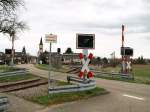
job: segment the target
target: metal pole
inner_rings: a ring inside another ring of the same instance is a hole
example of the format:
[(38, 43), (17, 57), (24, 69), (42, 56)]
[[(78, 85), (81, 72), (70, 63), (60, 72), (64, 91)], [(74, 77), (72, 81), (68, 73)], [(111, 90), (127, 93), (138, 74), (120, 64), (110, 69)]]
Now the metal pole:
[(50, 46), (49, 59), (49, 68), (48, 81), (48, 86), (50, 89), (51, 84), (50, 86), (51, 80), (51, 44), (50, 42)]
[(14, 40), (15, 38), (13, 34), (12, 39), (12, 47), (11, 51), (12, 49), (11, 56), (11, 63), (10, 64), (12, 68), (14, 65), (14, 52), (15, 54), (14, 49)]
[[(88, 54), (88, 49), (83, 49), (83, 51), (84, 59), (87, 60)], [(85, 73), (83, 76), (83, 79), (85, 82), (86, 78)]]

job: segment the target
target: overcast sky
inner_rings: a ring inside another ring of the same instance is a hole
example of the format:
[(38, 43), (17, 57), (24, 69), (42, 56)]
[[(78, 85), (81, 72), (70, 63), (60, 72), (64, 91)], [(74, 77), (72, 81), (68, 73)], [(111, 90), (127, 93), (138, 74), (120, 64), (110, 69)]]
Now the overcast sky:
[[(20, 20), (26, 21), (30, 29), (20, 34), (19, 33), (19, 38), (15, 43), (15, 48), (17, 51), (21, 51), (23, 46), (25, 46), (27, 51), (28, 52), (33, 55), (37, 55), (38, 49), (38, 45), (41, 37), (43, 37), (43, 41), (45, 38), (45, 34), (50, 33), (58, 35), (58, 40), (57, 44), (52, 44), (52, 51), (56, 51), (58, 47), (62, 48), (63, 53), (67, 47), (71, 47), (75, 52), (83, 52), (80, 50), (76, 50), (76, 33), (95, 33), (96, 37), (96, 41), (95, 50), (90, 50), (94, 55), (104, 57), (110, 57), (110, 54), (115, 50), (117, 57), (120, 57), (121, 35), (121, 25), (124, 24), (125, 26), (125, 46), (134, 48), (134, 58), (142, 55), (146, 58), (150, 58), (150, 0), (25, 0), (26, 5), (26, 9), (24, 11), (23, 9), (19, 11)], [(11, 43), (8, 38), (7, 38), (2, 35), (0, 35), (3, 38), (0, 38), (0, 51), (4, 51), (5, 48), (11, 48)], [(48, 50), (48, 44), (44, 42), (44, 50)]]

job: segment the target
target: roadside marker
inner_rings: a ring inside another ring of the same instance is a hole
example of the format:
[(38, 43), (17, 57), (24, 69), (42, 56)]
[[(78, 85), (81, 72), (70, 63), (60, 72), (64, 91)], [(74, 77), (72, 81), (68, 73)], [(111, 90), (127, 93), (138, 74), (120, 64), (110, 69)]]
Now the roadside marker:
[(134, 96), (126, 94), (123, 94), (123, 96), (131, 98), (138, 100), (144, 101), (145, 99), (141, 97)]
[(129, 62), (131, 61), (127, 62), (127, 67), (125, 68), (130, 70), (131, 68), (131, 62)]
[(82, 78), (84, 74), (85, 70), (88, 74), (87, 73), (87, 78), (89, 78), (93, 77), (93, 73), (90, 71), (88, 66), (90, 62), (90, 61), (93, 57), (93, 54), (91, 52), (89, 55), (87, 59), (88, 60), (85, 60), (83, 54), (81, 53), (80, 52), (79, 56), (82, 62), (83, 66), (79, 74), (79, 77)]

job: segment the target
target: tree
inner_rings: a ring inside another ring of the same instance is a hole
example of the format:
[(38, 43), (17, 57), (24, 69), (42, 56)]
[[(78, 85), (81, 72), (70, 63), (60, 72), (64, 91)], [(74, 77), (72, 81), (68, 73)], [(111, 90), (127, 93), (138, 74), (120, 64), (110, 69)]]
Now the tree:
[(137, 63), (138, 64), (145, 64), (146, 63), (144, 58), (143, 57), (143, 56), (139, 57), (138, 56)]
[(65, 51), (66, 54), (72, 54), (73, 52), (71, 48), (70, 47), (66, 49), (68, 50)]
[(97, 57), (96, 61), (97, 60), (98, 67), (101, 63), (101, 57)]
[(8, 34), (12, 43), (12, 48), (11, 61), (11, 65), (15, 64), (14, 63), (14, 42), (17, 38), (17, 34), (26, 29), (27, 29), (27, 27), (26, 23), (22, 21), (18, 21), (17, 17), (13, 18), (15, 19), (9, 20), (5, 23), (8, 25), (4, 25), (6, 26), (2, 28), (4, 29), (3, 32), (4, 34)]
[[(7, 24), (5, 24), (6, 21), (8, 24), (9, 21), (7, 20), (11, 20), (16, 14), (14, 13), (16, 13), (16, 9), (20, 6), (24, 6), (24, 2), (21, 0), (0, 0), (0, 33), (4, 33), (3, 32), (5, 28), (2, 27), (6, 27)], [(4, 22), (4, 25), (3, 23)]]
[(108, 59), (105, 57), (102, 59), (104, 64), (108, 64)]
[(11, 60), (13, 61), (11, 61), (13, 65), (14, 49), (14, 42), (17, 37), (17, 33), (18, 33), (26, 28), (26, 24), (24, 22), (20, 21), (17, 20), (16, 15), (16, 9), (20, 6), (24, 6), (24, 4), (23, 0), (0, 0), (0, 33), (7, 34), (9, 34), (9, 36), (12, 42), (12, 58)]
[(24, 2), (21, 0), (0, 0), (0, 17), (3, 17), (7, 15), (14, 14), (16, 9), (18, 9), (16, 8), (20, 6), (20, 5), (24, 6)]

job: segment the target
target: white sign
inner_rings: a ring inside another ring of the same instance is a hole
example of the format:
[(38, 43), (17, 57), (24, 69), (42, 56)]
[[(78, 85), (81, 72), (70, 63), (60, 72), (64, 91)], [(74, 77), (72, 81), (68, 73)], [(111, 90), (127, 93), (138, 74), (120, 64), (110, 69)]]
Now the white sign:
[(83, 66), (81, 70), (83, 72), (86, 70), (88, 73), (90, 71), (88, 65), (90, 61), (89, 57), (85, 62), (85, 59), (83, 57), (82, 62)]
[(132, 66), (131, 68), (131, 62), (127, 62), (127, 67), (126, 68), (130, 70), (131, 70)]
[(46, 34), (45, 37), (45, 42), (50, 43), (56, 43), (57, 41), (57, 35), (50, 34)]

